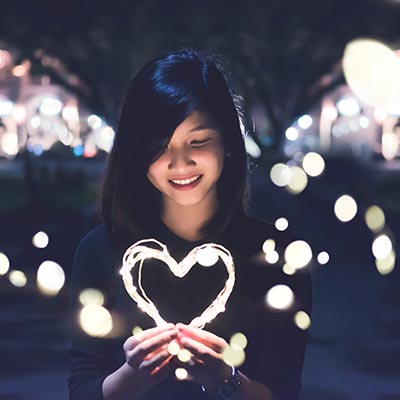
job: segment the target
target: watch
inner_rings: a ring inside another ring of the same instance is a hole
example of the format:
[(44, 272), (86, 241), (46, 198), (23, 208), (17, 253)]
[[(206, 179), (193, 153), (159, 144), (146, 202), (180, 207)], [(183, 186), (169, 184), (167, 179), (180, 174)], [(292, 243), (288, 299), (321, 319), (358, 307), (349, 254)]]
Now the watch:
[(233, 400), (236, 396), (240, 390), (241, 382), (239, 373), (233, 365), (232, 367), (232, 374), (222, 383), (218, 389), (212, 391), (206, 390), (202, 385), (201, 387), (203, 391), (210, 395), (212, 399), (217, 400)]

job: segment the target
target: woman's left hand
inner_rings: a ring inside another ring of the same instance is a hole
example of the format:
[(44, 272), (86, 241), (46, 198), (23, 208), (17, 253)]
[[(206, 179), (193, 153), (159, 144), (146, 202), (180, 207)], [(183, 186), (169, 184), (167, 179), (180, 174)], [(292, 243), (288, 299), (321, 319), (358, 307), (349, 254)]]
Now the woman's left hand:
[(214, 390), (218, 388), (224, 380), (228, 378), (231, 374), (231, 368), (223, 360), (222, 354), (224, 350), (228, 345), (224, 339), (210, 332), (179, 323), (175, 326), (178, 330), (178, 340), (182, 347), (190, 351), (193, 355), (192, 360), (186, 363), (177, 362), (188, 371), (192, 382), (200, 383), (207, 390)]

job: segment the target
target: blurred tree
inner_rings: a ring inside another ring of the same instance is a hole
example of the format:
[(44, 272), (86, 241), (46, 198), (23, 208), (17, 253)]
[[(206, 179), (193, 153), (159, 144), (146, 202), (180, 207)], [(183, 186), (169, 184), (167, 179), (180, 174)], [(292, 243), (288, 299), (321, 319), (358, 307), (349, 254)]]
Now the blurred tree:
[(8, 2), (0, 14), (0, 38), (19, 50), (20, 58), (32, 58), (36, 70), (46, 71), (53, 78), (73, 90), (96, 112), (115, 122), (123, 94), (131, 78), (144, 63), (162, 52), (184, 46), (192, 46), (221, 54), (226, 63), (226, 69), (234, 78), (239, 91), (246, 98), (245, 106), (251, 117), (251, 107), (260, 104), (265, 112), (268, 132), (277, 145), (286, 127), (318, 101), (325, 92), (343, 80), (340, 62), (344, 47), (349, 40), (361, 36), (370, 36), (386, 40), (395, 45), (399, 43), (400, 6), (391, 0), (302, 0), (203, 1), (177, 0), (162, 1), (152, 0), (72, 0), (65, 2), (38, 0), (21, 2)]

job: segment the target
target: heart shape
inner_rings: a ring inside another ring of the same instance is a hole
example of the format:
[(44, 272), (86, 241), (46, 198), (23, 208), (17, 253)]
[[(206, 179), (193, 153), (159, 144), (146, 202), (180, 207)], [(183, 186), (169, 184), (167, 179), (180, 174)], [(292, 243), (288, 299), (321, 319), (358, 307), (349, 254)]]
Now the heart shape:
[[(133, 300), (138, 304), (139, 308), (148, 314), (155, 322), (158, 327), (168, 323), (161, 316), (157, 308), (151, 300), (147, 296), (141, 284), (141, 270), (146, 259), (151, 258), (160, 260), (167, 264), (170, 270), (176, 277), (181, 278), (185, 276), (196, 263), (207, 265), (202, 259), (207, 253), (216, 260), (209, 265), (215, 264), (220, 257), (224, 263), (228, 273), (228, 277), (224, 286), (210, 305), (204, 310), (200, 316), (194, 318), (189, 325), (196, 328), (203, 328), (206, 324), (210, 322), (220, 313), (224, 312), (226, 303), (233, 289), (235, 281), (235, 269), (233, 259), (230, 253), (227, 249), (220, 245), (212, 243), (208, 243), (198, 246), (191, 250), (181, 262), (177, 263), (175, 259), (170, 255), (166, 246), (155, 239), (143, 239), (130, 246), (124, 253), (122, 266), (120, 270), (126, 290)], [(139, 287), (142, 293), (141, 295), (134, 284), (131, 270), (140, 262), (139, 271)], [(153, 244), (152, 248), (145, 244)], [(159, 248), (154, 248), (155, 243)]]

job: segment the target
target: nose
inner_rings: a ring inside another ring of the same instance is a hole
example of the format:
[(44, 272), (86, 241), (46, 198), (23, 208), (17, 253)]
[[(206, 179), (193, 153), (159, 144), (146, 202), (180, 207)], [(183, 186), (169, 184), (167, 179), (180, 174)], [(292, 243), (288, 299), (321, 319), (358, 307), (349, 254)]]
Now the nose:
[(184, 170), (188, 167), (192, 166), (196, 164), (195, 160), (191, 157), (191, 153), (187, 149), (183, 149), (181, 148), (179, 149), (170, 149), (169, 152), (169, 158), (168, 167), (170, 170), (175, 169), (180, 170)]

